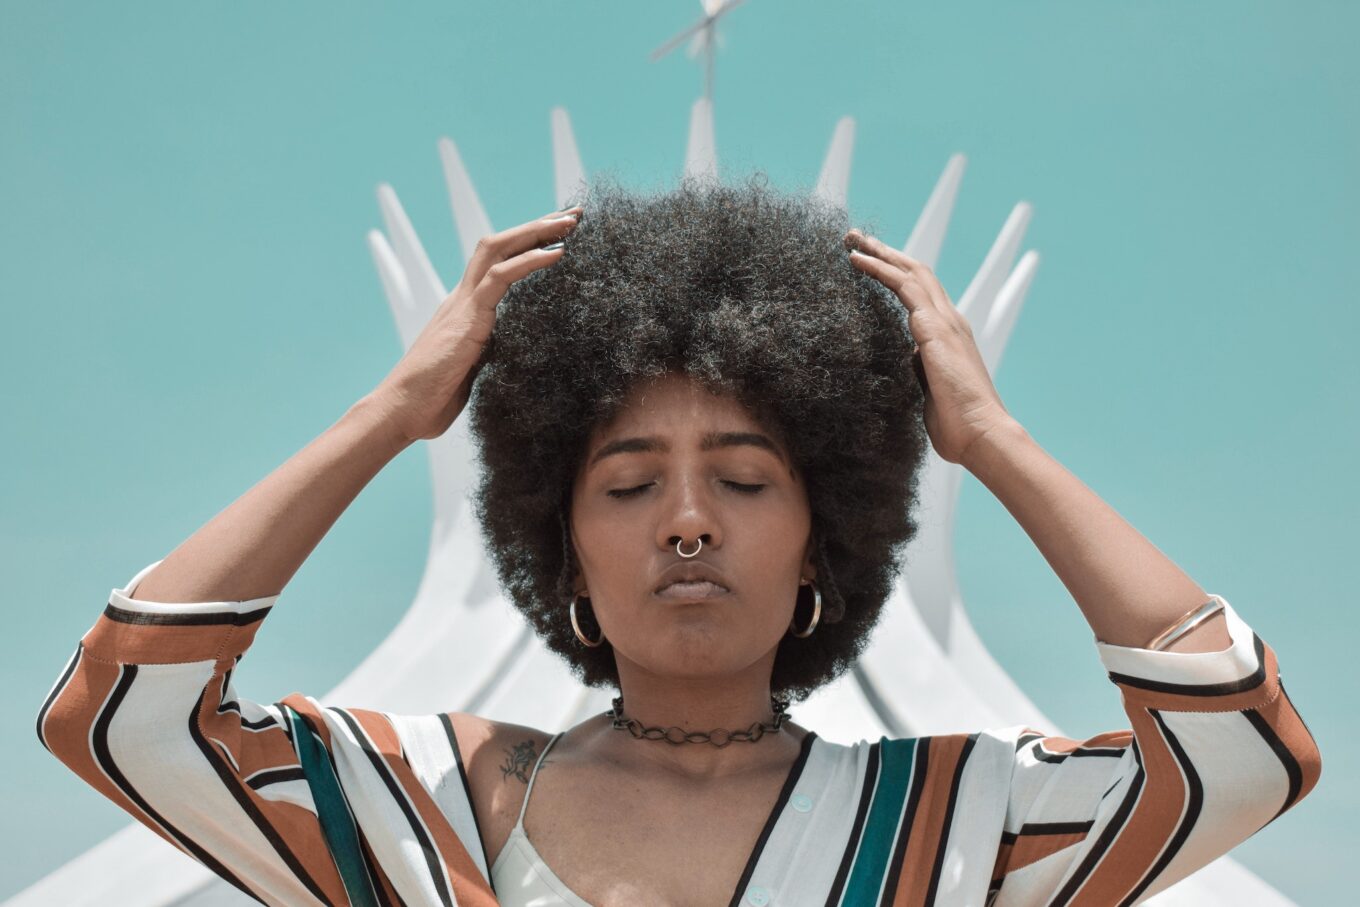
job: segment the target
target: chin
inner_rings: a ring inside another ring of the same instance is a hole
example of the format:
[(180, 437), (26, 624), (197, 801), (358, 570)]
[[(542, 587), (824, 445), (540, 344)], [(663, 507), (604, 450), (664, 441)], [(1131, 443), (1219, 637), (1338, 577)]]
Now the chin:
[(758, 640), (734, 635), (729, 626), (717, 624), (671, 627), (656, 636), (649, 650), (645, 665), (655, 673), (669, 676), (699, 678), (737, 674), (747, 669), (767, 651)]

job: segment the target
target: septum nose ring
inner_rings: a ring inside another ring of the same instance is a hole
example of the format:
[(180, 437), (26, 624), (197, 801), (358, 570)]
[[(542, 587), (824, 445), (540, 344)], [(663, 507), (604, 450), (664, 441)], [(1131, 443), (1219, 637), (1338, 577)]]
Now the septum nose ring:
[(683, 558), (692, 558), (698, 554), (702, 547), (702, 538), (696, 539), (696, 547), (694, 551), (687, 554), (682, 551), (681, 548), (683, 544), (683, 538), (681, 538), (676, 545), (677, 554)]

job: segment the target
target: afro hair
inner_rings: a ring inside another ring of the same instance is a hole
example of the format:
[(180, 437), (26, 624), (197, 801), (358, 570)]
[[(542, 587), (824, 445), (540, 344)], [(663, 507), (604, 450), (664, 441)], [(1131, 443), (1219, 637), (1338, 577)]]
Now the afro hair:
[[(879, 282), (858, 270), (846, 256), (847, 213), (811, 193), (791, 194), (775, 191), (759, 169), (736, 187), (686, 175), (672, 191), (646, 195), (625, 190), (613, 177), (599, 177), (584, 190), (582, 220), (567, 236), (560, 260), (513, 283), (498, 306), (496, 324), (483, 352), (468, 409), (482, 473), (472, 503), (504, 590), (549, 649), (562, 656), (585, 686), (619, 687), (612, 645), (583, 646), (566, 616), (577, 564), (567, 531), (572, 485), (592, 427), (615, 413), (634, 384), (677, 369), (716, 393), (732, 395), (784, 441), (804, 478), (810, 504), (822, 617), (815, 632), (804, 639), (787, 634), (778, 646), (771, 677), (771, 693), (799, 701), (849, 668), (862, 652), (901, 566), (902, 550), (918, 531), (912, 511), (928, 441), (922, 422), (924, 393), (910, 360), (916, 349), (901, 302)], [(590, 611), (577, 615), (590, 637), (600, 633)], [(812, 612), (800, 601), (794, 620), (806, 627)]]

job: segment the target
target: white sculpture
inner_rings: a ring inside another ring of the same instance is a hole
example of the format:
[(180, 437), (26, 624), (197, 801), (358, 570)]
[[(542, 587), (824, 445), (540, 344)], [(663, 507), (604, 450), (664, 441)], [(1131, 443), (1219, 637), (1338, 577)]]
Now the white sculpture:
[[(476, 461), (462, 419), (443, 436), (427, 443), (432, 469), (434, 520), (426, 569), (413, 603), (389, 636), (338, 686), (316, 699), (322, 704), (366, 708), (405, 714), (464, 711), (557, 732), (610, 707), (611, 691), (585, 689), (501, 595), (469, 501)], [(904, 553), (908, 567), (897, 583), (874, 637), (854, 669), (791, 710), (796, 721), (834, 742), (959, 732), (1024, 723), (1050, 733), (1061, 733), (1024, 694), (983, 646), (967, 616), (956, 581), (952, 538), (963, 469), (930, 453), (921, 479), (920, 532)], [(106, 905), (153, 907), (249, 904), (254, 902), (135, 821), (6, 902), (11, 907)], [(1024, 201), (1016, 205), (957, 307), (969, 320), (989, 370), (994, 373), (1037, 267), (1038, 254), (1029, 250), (1015, 262), (1032, 209)], [(381, 184), (377, 194), (387, 233), (371, 230), (367, 240), (405, 349), (448, 293), (390, 185)], [(1161, 905), (1287, 905), (1291, 902), (1226, 856), (1146, 902)], [(964, 155), (952, 155), (903, 249), (933, 268), (940, 252), (965, 165)], [(453, 142), (443, 137), (438, 145), (465, 262), (479, 237), (494, 231)], [(586, 180), (565, 109), (550, 112), (557, 208), (563, 206)], [(814, 191), (845, 208), (855, 121), (845, 116), (837, 124)], [(711, 99), (694, 102), (684, 169), (689, 174), (717, 175)], [(235, 699), (235, 677), (226, 694)]]

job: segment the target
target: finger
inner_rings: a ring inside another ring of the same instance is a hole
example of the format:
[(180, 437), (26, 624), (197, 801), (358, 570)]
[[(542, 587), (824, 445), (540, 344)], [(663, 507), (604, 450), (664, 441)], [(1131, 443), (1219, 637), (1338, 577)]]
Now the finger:
[(921, 312), (934, 311), (936, 307), (925, 288), (907, 272), (895, 265), (856, 249), (852, 249), (849, 256), (852, 263), (858, 268), (876, 279), (895, 294), (908, 310), (910, 316)]
[(932, 306), (943, 312), (946, 307), (953, 308), (948, 296), (931, 268), (922, 262), (907, 255), (902, 251), (856, 229), (847, 232), (847, 243), (878, 258), (894, 265), (911, 275), (925, 288)]
[(536, 270), (549, 266), (560, 259), (565, 249), (564, 245), (559, 244), (553, 250), (535, 247), (519, 254), (491, 264), (474, 292), (479, 305), (495, 306), (505, 294), (511, 284)]
[(475, 287), (480, 285), (490, 268), (498, 263), (564, 236), (578, 224), (582, 205), (572, 207), (503, 231), (480, 238), (464, 273), (464, 282)]

